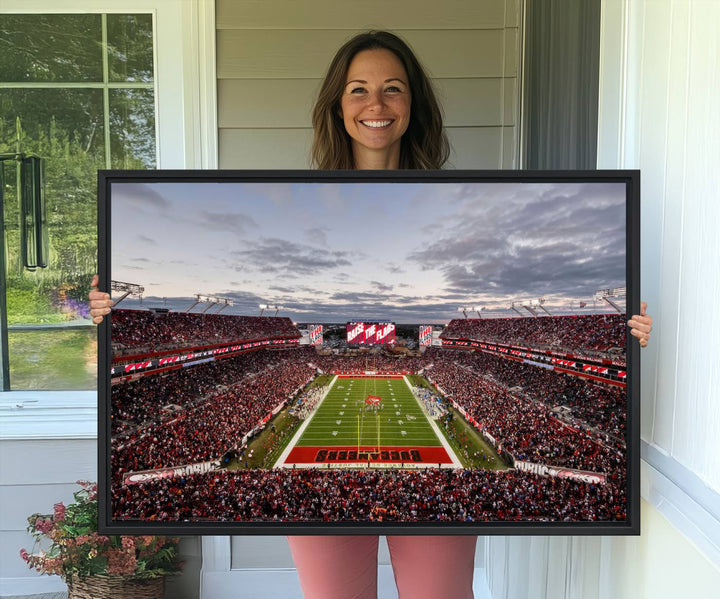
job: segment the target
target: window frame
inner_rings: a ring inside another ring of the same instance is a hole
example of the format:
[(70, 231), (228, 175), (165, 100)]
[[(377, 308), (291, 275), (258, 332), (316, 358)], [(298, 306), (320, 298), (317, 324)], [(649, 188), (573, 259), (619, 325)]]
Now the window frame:
[[(217, 131), (215, 45), (215, 3), (201, 0), (128, 0), (87, 0), (79, 8), (77, 0), (26, 0), (21, 4), (0, 0), (0, 14), (85, 14), (92, 13), (121, 14), (138, 13), (151, 14), (153, 18), (154, 81), (157, 169), (217, 168)], [(0, 439), (97, 439), (97, 391), (61, 391), (23, 390), (19, 391), (0, 391)]]

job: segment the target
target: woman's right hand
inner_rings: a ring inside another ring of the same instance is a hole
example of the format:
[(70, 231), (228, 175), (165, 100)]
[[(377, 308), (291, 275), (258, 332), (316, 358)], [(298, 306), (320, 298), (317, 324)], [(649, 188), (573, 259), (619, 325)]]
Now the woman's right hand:
[(105, 315), (109, 314), (113, 303), (108, 293), (102, 292), (97, 290), (97, 286), (99, 282), (99, 278), (97, 274), (93, 278), (91, 284), (92, 288), (88, 295), (90, 303), (90, 313), (93, 323), (97, 324), (101, 323)]

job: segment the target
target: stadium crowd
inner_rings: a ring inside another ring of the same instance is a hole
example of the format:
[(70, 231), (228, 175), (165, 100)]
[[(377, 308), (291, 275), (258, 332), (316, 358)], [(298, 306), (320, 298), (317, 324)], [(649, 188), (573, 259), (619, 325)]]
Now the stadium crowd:
[[(154, 395), (142, 395), (135, 403), (155, 404), (154, 417), (140, 425), (112, 438), (111, 466), (114, 475), (119, 478), (126, 472), (202, 462), (218, 458), (256, 427), (261, 420), (295, 391), (301, 388), (312, 378), (313, 370), (302, 358), (299, 351), (294, 357), (288, 351), (279, 359), (280, 352), (267, 352), (263, 366), (257, 362), (263, 357), (251, 356), (257, 370), (248, 372), (241, 378), (237, 377), (237, 359), (223, 360), (218, 369), (200, 367), (181, 372), (183, 380), (179, 385), (186, 388), (188, 384), (195, 384), (197, 389), (208, 390), (214, 377), (219, 372), (226, 375), (215, 390), (199, 400), (188, 403), (179, 411), (157, 411), (158, 404), (166, 401), (165, 397)], [(132, 382), (122, 392), (133, 396), (136, 391)], [(134, 414), (149, 417), (147, 406)], [(129, 405), (131, 401), (126, 395), (122, 402), (123, 407)], [(161, 382), (155, 389), (162, 389)]]
[(118, 435), (148, 425), (158, 425), (163, 421), (171, 420), (174, 413), (202, 401), (218, 390), (238, 382), (245, 376), (284, 364), (305, 364), (311, 361), (315, 351), (305, 348), (294, 348), (287, 350), (269, 350), (263, 349), (196, 365), (189, 368), (178, 368), (155, 375), (146, 375), (134, 381), (112, 385), (112, 396), (111, 417), (113, 438), (122, 439)]
[(596, 352), (605, 352), (614, 347), (620, 348), (623, 354), (627, 330), (627, 318), (625, 314), (593, 314), (593, 315), (547, 316), (533, 318), (453, 319), (439, 336), (443, 339), (468, 339), (516, 345), (527, 347), (572, 351), (576, 353), (586, 354)]
[(113, 355), (119, 357), (134, 354), (150, 354), (166, 350), (207, 346), (240, 341), (275, 338), (301, 338), (300, 333), (289, 318), (240, 316), (217, 314), (207, 314), (115, 309), (112, 313), (111, 331)]
[(547, 405), (538, 400), (511, 394), (508, 388), (491, 379), (482, 371), (477, 371), (464, 364), (453, 361), (449, 351), (447, 356), (436, 361), (427, 372), (427, 376), (462, 407), (507, 451), (519, 460), (597, 472), (616, 472), (624, 470), (624, 450), (605, 444), (595, 436), (561, 422), (551, 411)]
[(406, 471), (376, 470), (277, 469), (262, 470), (218, 471), (148, 482), (116, 489), (113, 496), (113, 518), (123, 520), (178, 521), (348, 522), (366, 521), (419, 522), (545, 521), (550, 520), (605, 521), (624, 520), (626, 516), (626, 500), (623, 480), (616, 476), (603, 485), (592, 484), (516, 471), (434, 469)]
[(448, 360), (489, 376), (506, 388), (521, 387), (526, 397), (542, 401), (550, 408), (558, 406), (566, 406), (570, 408), (575, 419), (592, 428), (596, 428), (619, 438), (624, 437), (626, 425), (626, 396), (625, 389), (615, 385), (604, 384), (587, 379), (482, 352), (455, 351), (446, 349), (438, 350), (434, 349), (430, 356), (437, 356), (435, 360), (446, 364)]

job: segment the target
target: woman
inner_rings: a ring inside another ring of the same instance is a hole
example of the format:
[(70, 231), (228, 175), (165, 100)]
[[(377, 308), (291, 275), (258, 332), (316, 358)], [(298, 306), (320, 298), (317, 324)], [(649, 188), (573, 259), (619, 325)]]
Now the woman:
[[(359, 34), (349, 41), (337, 52), (324, 79), (312, 117), (315, 134), (312, 149), (313, 162), (319, 169), (440, 169), (449, 156), (449, 146), (442, 128), (442, 116), (429, 79), (409, 47), (397, 36), (383, 31)], [(389, 536), (388, 543), (400, 599), (464, 599), (473, 597), (472, 586), (476, 536)], [(288, 539), (304, 593), (308, 599), (376, 598), (378, 536), (292, 536)], [(90, 293), (92, 321), (99, 324), (112, 305), (109, 295), (94, 290)], [(652, 322), (643, 304), (642, 313), (629, 321), (633, 334), (646, 346)]]

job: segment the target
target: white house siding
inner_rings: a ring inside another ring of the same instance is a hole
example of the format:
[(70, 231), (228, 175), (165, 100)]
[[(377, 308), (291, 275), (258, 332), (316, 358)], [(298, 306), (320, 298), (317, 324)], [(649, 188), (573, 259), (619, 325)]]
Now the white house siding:
[(320, 82), (336, 49), (357, 32), (370, 29), (391, 29), (409, 41), (436, 83), (444, 109), (447, 131), (452, 147), (450, 168), (512, 168), (517, 166), (518, 83), (520, 68), (520, 24), (518, 0), (455, 1), (440, 3), (426, 0), (370, 1), (359, 4), (351, 0), (323, 0), (311, 3), (219, 0), (216, 5), (217, 25), (218, 131), (220, 168), (308, 168), (312, 135), (310, 115)]

